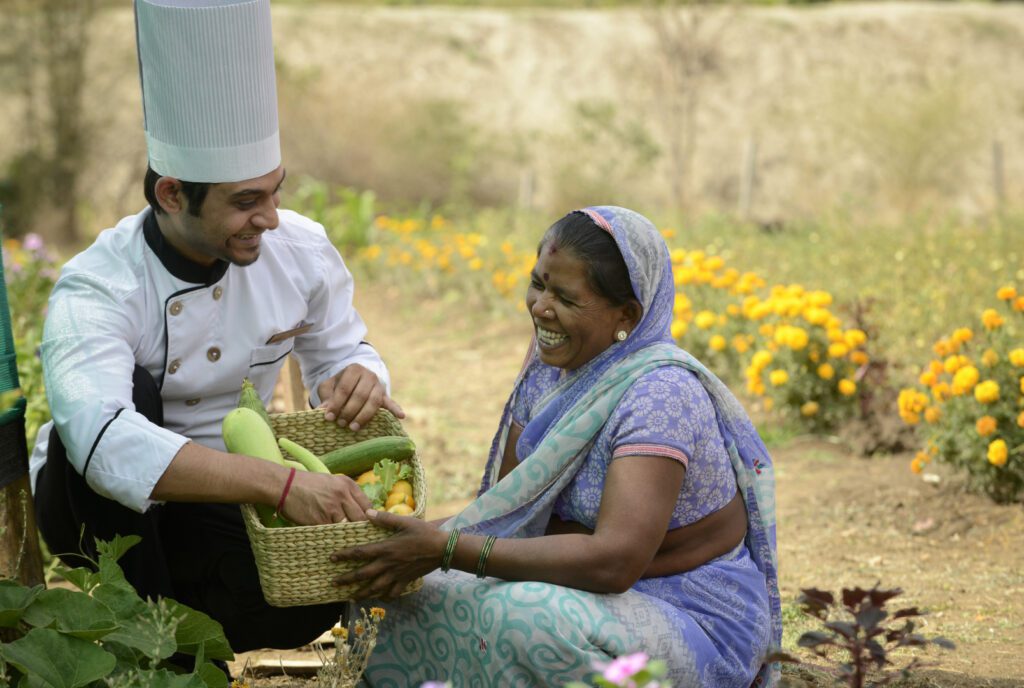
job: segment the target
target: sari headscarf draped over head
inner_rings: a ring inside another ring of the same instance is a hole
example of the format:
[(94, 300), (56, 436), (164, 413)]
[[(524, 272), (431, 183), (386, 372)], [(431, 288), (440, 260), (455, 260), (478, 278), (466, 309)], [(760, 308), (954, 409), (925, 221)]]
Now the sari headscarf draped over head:
[(612, 205), (579, 209), (613, 237), (625, 261), (633, 290), (643, 309), (642, 320), (625, 341), (615, 343), (591, 361), (564, 376), (535, 406), (536, 412), (521, 434), (535, 450), (499, 483), (497, 477), (512, 420), (511, 410), (522, 382), (534, 368), (546, 366), (539, 358), (535, 337), (504, 411), (500, 427), (493, 441), (478, 498), (442, 527), (506, 537), (532, 537), (544, 534), (557, 497), (570, 484), (591, 445), (626, 390), (645, 373), (660, 366), (679, 365), (693, 372), (704, 386), (716, 410), (717, 424), (728, 449), (748, 514), (747, 544), (753, 560), (766, 579), (773, 620), (772, 645), (781, 644), (781, 618), (777, 576), (773, 467), (769, 454), (743, 407), (723, 383), (702, 364), (675, 344), (671, 331), (675, 293), (671, 259), (663, 237), (648, 219), (633, 211)]

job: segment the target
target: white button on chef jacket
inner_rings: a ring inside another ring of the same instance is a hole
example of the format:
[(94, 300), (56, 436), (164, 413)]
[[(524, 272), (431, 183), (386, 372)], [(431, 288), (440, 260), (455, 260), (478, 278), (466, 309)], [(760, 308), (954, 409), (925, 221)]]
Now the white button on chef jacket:
[[(95, 491), (142, 513), (151, 505), (150, 492), (179, 449), (189, 440), (223, 451), (221, 420), (237, 404), (243, 378), (251, 379), (266, 404), (288, 353), (297, 355), (313, 406), (320, 404), (316, 391), (318, 384), (355, 362), (372, 371), (389, 387), (388, 371), (376, 351), (364, 341), (367, 328), (352, 304), (354, 286), (352, 276), (320, 225), (296, 213), (281, 209), (279, 228), (262, 234), (260, 258), (248, 267), (230, 265), (214, 284), (189, 283), (172, 275), (145, 240), (143, 228), (148, 209), (101, 233), (93, 245), (66, 263), (50, 299), (41, 349), (48, 397), (53, 418), (73, 464)], [(132, 375), (136, 363), (149, 371), (160, 386), (166, 426), (157, 427), (135, 411), (132, 402)], [(33, 483), (45, 460), (51, 422), (41, 427), (29, 465)], [(312, 326), (302, 334), (271, 343), (273, 336), (307, 324)]]

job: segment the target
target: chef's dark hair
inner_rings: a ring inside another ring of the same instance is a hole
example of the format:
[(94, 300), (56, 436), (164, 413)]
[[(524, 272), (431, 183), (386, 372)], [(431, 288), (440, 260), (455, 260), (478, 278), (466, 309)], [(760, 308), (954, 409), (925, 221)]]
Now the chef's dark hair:
[[(182, 191), (188, 202), (188, 210), (190, 214), (196, 217), (200, 216), (202, 206), (212, 185), (208, 183), (191, 182), (180, 180)], [(161, 214), (165, 212), (160, 205), (156, 197), (155, 186), (162, 175), (154, 171), (151, 167), (147, 167), (144, 183), (144, 193), (147, 201), (156, 214)]]

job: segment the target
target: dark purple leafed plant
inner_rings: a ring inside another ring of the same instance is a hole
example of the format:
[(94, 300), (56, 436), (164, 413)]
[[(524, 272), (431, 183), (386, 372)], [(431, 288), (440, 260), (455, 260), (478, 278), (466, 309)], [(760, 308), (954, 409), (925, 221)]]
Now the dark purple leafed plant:
[[(899, 678), (904, 678), (923, 664), (917, 657), (897, 671), (878, 676), (870, 683), (866, 683), (869, 672), (878, 671), (894, 665), (888, 656), (899, 647), (922, 647), (932, 644), (951, 650), (954, 644), (942, 637), (927, 638), (916, 632), (914, 618), (923, 615), (916, 607), (902, 608), (891, 614), (885, 607), (887, 602), (903, 592), (898, 588), (883, 590), (876, 585), (868, 591), (862, 588), (842, 589), (839, 603), (832, 593), (812, 588), (803, 589), (798, 601), (803, 612), (821, 620), (824, 630), (806, 632), (798, 639), (798, 645), (809, 649), (822, 658), (834, 661), (834, 647), (850, 660), (838, 664), (836, 671), (839, 681), (853, 688), (868, 686), (884, 686)], [(776, 652), (769, 657), (770, 661), (801, 663), (798, 658), (783, 652)]]

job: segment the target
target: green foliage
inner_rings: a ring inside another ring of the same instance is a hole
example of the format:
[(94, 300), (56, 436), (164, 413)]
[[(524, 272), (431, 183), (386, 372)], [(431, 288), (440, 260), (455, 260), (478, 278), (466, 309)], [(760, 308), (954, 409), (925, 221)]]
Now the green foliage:
[(363, 247), (369, 244), (373, 237), (376, 197), (374, 192), (366, 190), (362, 191), (342, 186), (330, 188), (326, 183), (306, 177), (300, 180), (297, 191), (289, 199), (293, 209), (324, 225), (332, 241), (342, 249)]
[(28, 234), (20, 240), (11, 238), (5, 239), (3, 248), (4, 274), (17, 359), (20, 388), (27, 401), (25, 420), (26, 436), (30, 447), (34, 442), (39, 426), (49, 420), (50, 414), (46, 399), (41, 359), (38, 355), (48, 298), (58, 274), (57, 262), (38, 235)]
[[(125, 578), (117, 560), (140, 539), (135, 536), (96, 543), (99, 555), (90, 568), (57, 569), (76, 589), (27, 587), (8, 579), (0, 580), (0, 628), (13, 629), (20, 638), (0, 644), (0, 682), (34, 688), (77, 688), (105, 678), (107, 687), (147, 686), (151, 688), (227, 688), (227, 678), (209, 659), (234, 659), (220, 624), (204, 614), (172, 600), (142, 600)], [(176, 653), (195, 655), (198, 669), (188, 674), (166, 661)]]

